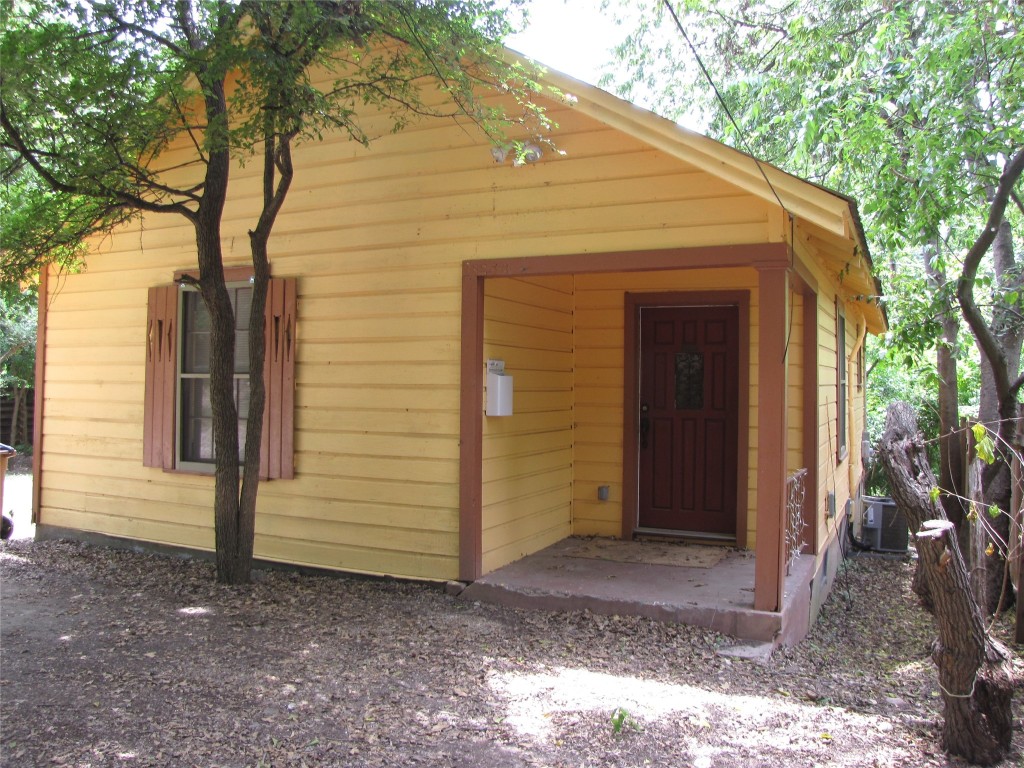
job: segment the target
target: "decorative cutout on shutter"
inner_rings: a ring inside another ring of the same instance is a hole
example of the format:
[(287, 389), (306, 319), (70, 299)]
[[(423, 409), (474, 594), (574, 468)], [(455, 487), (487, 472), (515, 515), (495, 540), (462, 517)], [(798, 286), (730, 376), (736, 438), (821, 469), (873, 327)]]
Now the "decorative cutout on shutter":
[(149, 289), (146, 348), (143, 454), (143, 466), (174, 469), (175, 389), (177, 356), (176, 352), (177, 336), (178, 290), (174, 284)]
[(290, 479), (294, 477), (293, 451), (296, 326), (296, 278), (272, 278), (268, 286), (265, 316), (266, 356), (264, 371), (266, 394), (261, 450), (260, 477), (272, 479)]

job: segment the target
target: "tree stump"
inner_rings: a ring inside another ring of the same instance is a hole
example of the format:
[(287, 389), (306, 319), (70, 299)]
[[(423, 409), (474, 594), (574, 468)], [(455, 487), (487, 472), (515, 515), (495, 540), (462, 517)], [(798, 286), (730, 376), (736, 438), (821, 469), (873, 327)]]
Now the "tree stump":
[(959, 549), (953, 524), (946, 520), (926, 521), (917, 536), (917, 547), (929, 589), (939, 636), (933, 644), (932, 657), (937, 667), (945, 707), (942, 740), (943, 748), (976, 764), (991, 765), (1004, 758), (1011, 745), (1013, 727), (1011, 701), (1016, 680), (1010, 650), (987, 635), (979, 606), (974, 598), (967, 569)]
[(941, 745), (949, 752), (981, 765), (990, 765), (1004, 758), (1012, 743), (1012, 695), (1017, 679), (1011, 652), (987, 634), (952, 523), (946, 519), (932, 492), (937, 482), (928, 461), (912, 407), (904, 403), (894, 403), (888, 410), (885, 431), (879, 451), (890, 480), (893, 496), (915, 532), (919, 559), (914, 588), (935, 618), (938, 634), (931, 653), (937, 667), (945, 708)]

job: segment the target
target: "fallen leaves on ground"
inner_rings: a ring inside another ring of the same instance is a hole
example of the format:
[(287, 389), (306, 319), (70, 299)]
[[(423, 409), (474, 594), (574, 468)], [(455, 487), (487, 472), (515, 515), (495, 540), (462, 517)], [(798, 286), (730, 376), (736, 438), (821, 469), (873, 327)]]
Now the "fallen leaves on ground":
[[(908, 560), (858, 558), (845, 565), (815, 628), (799, 647), (778, 650), (767, 664), (718, 655), (733, 640), (708, 630), (630, 617), (514, 610), (455, 599), (433, 585), (261, 570), (246, 588), (217, 585), (209, 562), (90, 547), (76, 543), (17, 541), (0, 550), (3, 707), (0, 711), (0, 764), (7, 766), (606, 766), (663, 765), (723, 768), (734, 766), (960, 766), (937, 747), (942, 704), (929, 654), (934, 630), (908, 590), (913, 566)], [(1017, 765), (1024, 742), (1018, 715), (1014, 756), (1006, 765)], [(1003, 621), (996, 629), (1007, 636), (1013, 624)]]

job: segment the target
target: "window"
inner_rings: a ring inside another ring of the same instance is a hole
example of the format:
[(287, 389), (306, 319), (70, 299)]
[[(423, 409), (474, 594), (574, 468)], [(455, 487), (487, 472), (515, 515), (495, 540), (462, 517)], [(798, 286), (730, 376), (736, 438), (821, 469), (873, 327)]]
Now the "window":
[[(209, 364), (211, 325), (209, 313), (198, 291), (186, 288), (181, 290), (180, 306), (181, 328), (177, 401), (178, 423), (178, 448), (179, 468), (189, 464), (214, 464), (212, 409), (210, 393), (210, 368)], [(238, 438), (240, 447), (244, 446), (249, 402), (249, 369), (248, 330), (251, 313), (252, 289), (248, 283), (228, 285), (228, 290), (235, 319), (235, 339), (234, 400), (238, 415)]]
[(699, 410), (704, 408), (704, 357), (702, 351), (696, 350), (685, 350), (675, 355), (676, 381), (675, 406), (677, 410)]
[(856, 366), (857, 380), (857, 391), (859, 392), (863, 391), (865, 375), (865, 346), (862, 342), (858, 352), (858, 357)]
[(836, 457), (837, 463), (846, 458), (847, 452), (847, 400), (848, 374), (846, 356), (846, 320), (838, 300), (836, 306), (836, 344), (837, 416), (837, 453)]
[[(213, 463), (212, 422), (209, 395), (209, 316), (197, 291), (172, 285), (150, 288), (148, 307), (143, 465), (171, 470), (202, 470)], [(266, 387), (260, 473), (263, 478), (293, 478), (293, 434), (296, 280), (272, 278), (268, 287), (266, 314), (266, 357), (263, 375)], [(244, 442), (248, 404), (248, 329), (252, 291), (248, 283), (249, 269), (225, 271), (236, 319), (235, 403), (239, 411), (239, 440)]]

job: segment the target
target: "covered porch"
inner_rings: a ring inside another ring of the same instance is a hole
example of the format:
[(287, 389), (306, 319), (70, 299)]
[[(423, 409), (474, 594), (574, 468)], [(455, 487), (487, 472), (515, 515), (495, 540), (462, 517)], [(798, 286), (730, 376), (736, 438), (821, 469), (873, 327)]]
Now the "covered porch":
[[(817, 284), (794, 263), (787, 243), (756, 244), (464, 262), (462, 292), (460, 482), (460, 580), (473, 583), (467, 594), (503, 602), (530, 596), (529, 604), (636, 614), (702, 625), (749, 639), (777, 642), (789, 625), (806, 631), (807, 621), (787, 618), (794, 611), (808, 612), (810, 583), (817, 559), (811, 554), (787, 577), (787, 475), (800, 466), (808, 468), (806, 497), (797, 511), (802, 537), (795, 546), (816, 554), (817, 430), (801, 428), (817, 421)], [(738, 307), (739, 357), (736, 392), (731, 408), (739, 417), (734, 462), (723, 477), (735, 494), (732, 533), (716, 538), (728, 554), (710, 572), (653, 563), (589, 560), (565, 555), (573, 536), (615, 537), (630, 543), (636, 535), (681, 533), (644, 524), (639, 508), (638, 454), (643, 443), (637, 352), (639, 306), (732, 304)], [(483, 414), (485, 362), (492, 357), (504, 359), (515, 378), (516, 406), (513, 417), (488, 418)]]

